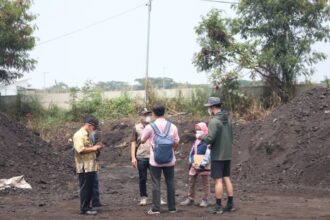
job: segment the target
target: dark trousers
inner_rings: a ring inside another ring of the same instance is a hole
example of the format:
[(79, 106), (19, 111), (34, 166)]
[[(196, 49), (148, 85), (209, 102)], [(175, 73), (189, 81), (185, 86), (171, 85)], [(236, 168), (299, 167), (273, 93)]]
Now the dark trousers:
[(160, 193), (160, 185), (161, 175), (163, 171), (167, 187), (167, 197), (168, 209), (171, 211), (176, 209), (175, 200), (174, 176), (174, 166), (170, 167), (156, 167), (150, 166), (150, 170), (153, 188), (152, 191), (152, 210), (155, 211), (160, 211), (160, 200), (161, 202)]
[(146, 186), (147, 180), (147, 172), (149, 168), (150, 170), (149, 159), (139, 159), (137, 160), (137, 164), (139, 175), (139, 184), (140, 196), (143, 197), (147, 197), (147, 184)]
[(91, 209), (90, 204), (92, 199), (93, 191), (93, 185), (95, 178), (96, 172), (89, 172), (87, 173), (79, 173), (79, 177), (80, 193), (80, 211), (82, 212), (86, 212), (86, 211)]
[(92, 201), (92, 205), (93, 207), (95, 206), (99, 206), (101, 204), (100, 201), (99, 185), (98, 173), (96, 173), (94, 178), (93, 185)]

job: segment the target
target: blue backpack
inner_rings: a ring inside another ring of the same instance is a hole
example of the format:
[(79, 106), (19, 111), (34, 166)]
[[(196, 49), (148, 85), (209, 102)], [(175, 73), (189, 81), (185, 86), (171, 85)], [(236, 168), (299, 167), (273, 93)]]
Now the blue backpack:
[(153, 150), (155, 162), (159, 164), (165, 164), (171, 162), (173, 158), (173, 149), (174, 143), (173, 139), (169, 135), (171, 124), (170, 122), (167, 122), (166, 126), (162, 135), (155, 122), (150, 124), (153, 129), (155, 134)]

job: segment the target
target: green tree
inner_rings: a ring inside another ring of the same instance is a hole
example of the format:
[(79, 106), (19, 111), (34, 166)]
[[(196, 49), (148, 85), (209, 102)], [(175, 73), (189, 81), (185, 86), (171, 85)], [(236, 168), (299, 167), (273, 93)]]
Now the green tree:
[(330, 88), (330, 80), (327, 75), (326, 77), (325, 75), (325, 77), (324, 81), (320, 82), (325, 84), (327, 88)]
[(70, 87), (66, 84), (62, 82), (56, 82), (55, 80), (55, 85), (48, 88), (47, 89), (48, 92), (55, 92), (57, 93), (70, 92)]
[(310, 76), (313, 72), (313, 65), (322, 60), (326, 59), (326, 54), (312, 50), (312, 45), (317, 42), (322, 41), (328, 41), (330, 38), (330, 30), (329, 26), (330, 16), (330, 10), (326, 1), (318, 0), (311, 1), (307, 0), (241, 0), (236, 8), (237, 17), (233, 19), (224, 18), (220, 11), (216, 10), (211, 11), (202, 21), (196, 29), (198, 39), (202, 49), (195, 56), (194, 62), (199, 70), (212, 72), (212, 77), (216, 78), (230, 72), (248, 71), (253, 79), (257, 76), (262, 78), (266, 85), (270, 88), (268, 96), (274, 92), (283, 99), (281, 101), (287, 101), (294, 93), (294, 86), (299, 75)]
[(115, 81), (110, 81), (108, 82), (99, 82), (94, 86), (98, 89), (102, 91), (117, 91), (126, 90), (130, 88), (129, 84), (127, 82)]
[[(156, 77), (158, 78), (149, 77), (149, 83), (153, 88), (160, 89), (164, 88), (165, 89), (170, 89), (175, 88), (179, 85), (171, 78), (165, 77)], [(137, 88), (144, 89), (145, 85), (145, 78), (134, 79), (139, 84)]]
[(0, 0), (0, 82), (7, 84), (18, 78), (22, 77), (24, 72), (28, 72), (34, 69), (36, 62), (35, 60), (30, 58), (28, 52), (34, 48), (35, 44), (35, 38), (32, 34), (36, 28), (31, 22), (35, 19), (35, 16), (29, 12), (31, 4), (31, 0)]

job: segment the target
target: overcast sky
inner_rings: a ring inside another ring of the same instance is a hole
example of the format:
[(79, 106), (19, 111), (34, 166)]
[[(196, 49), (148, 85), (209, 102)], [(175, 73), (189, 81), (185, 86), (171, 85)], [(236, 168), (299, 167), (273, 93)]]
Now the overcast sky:
[[(44, 86), (44, 77), (47, 86), (54, 85), (55, 81), (65, 83), (71, 86), (81, 86), (86, 80), (90, 79), (96, 82), (101, 81), (125, 81), (133, 83), (136, 78), (145, 77), (146, 58), (147, 18), (146, 0), (35, 0), (31, 11), (38, 15), (36, 22), (38, 29), (35, 34), (39, 39), (37, 44), (41, 44), (34, 49), (30, 56), (38, 60), (36, 69), (25, 76), (33, 87), (40, 88)], [(179, 82), (200, 83), (208, 83), (206, 73), (198, 73), (192, 63), (193, 54), (199, 49), (194, 31), (194, 27), (198, 25), (201, 15), (204, 15), (214, 7), (222, 9), (230, 16), (234, 15), (229, 5), (195, 0), (153, 0), (151, 27), (150, 60), (149, 72), (151, 77), (158, 77), (163, 76), (170, 77)], [(106, 18), (117, 15), (134, 7), (139, 7), (130, 12), (75, 34), (43, 44), (42, 43), (56, 37), (76, 30)], [(315, 75), (311, 78), (315, 81), (323, 80), (326, 75), (330, 76), (328, 69), (330, 63), (330, 59), (317, 65)], [(330, 44), (317, 44), (316, 48), (330, 55)]]

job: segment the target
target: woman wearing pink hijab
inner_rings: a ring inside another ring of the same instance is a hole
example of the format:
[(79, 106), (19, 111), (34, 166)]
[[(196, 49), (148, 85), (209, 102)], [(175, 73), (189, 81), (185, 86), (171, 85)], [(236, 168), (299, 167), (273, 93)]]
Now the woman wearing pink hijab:
[(202, 136), (207, 136), (208, 130), (206, 123), (202, 122), (195, 125), (196, 139), (191, 149), (189, 156), (189, 189), (188, 196), (186, 200), (180, 203), (180, 204), (184, 206), (193, 205), (195, 200), (195, 187), (198, 175), (200, 175), (202, 179), (203, 188), (204, 190), (204, 194), (201, 203), (198, 205), (201, 207), (208, 207), (208, 197), (210, 189), (210, 185), (209, 181), (210, 171), (209, 165), (210, 159), (210, 150), (205, 142), (199, 139)]

